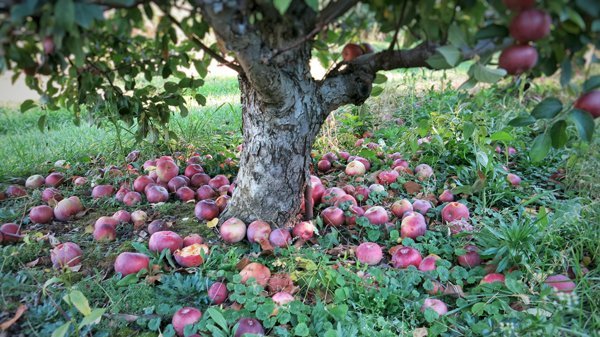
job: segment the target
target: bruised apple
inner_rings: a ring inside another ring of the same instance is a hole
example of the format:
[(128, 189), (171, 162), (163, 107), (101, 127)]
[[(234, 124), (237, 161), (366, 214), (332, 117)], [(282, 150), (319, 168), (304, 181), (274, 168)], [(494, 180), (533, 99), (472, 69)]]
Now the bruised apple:
[(254, 278), (256, 281), (256, 283), (264, 287), (268, 282), (269, 278), (271, 277), (271, 273), (269, 269), (265, 266), (260, 263), (252, 262), (243, 268), (240, 272), (240, 276), (242, 277), (241, 282), (245, 284), (250, 278)]
[(149, 240), (149, 250), (153, 252), (160, 252), (165, 249), (169, 249), (172, 253), (179, 249), (183, 246), (183, 240), (177, 233), (170, 231), (159, 231), (152, 234)]
[(227, 288), (226, 284), (219, 282), (215, 282), (209, 287), (208, 292), (208, 296), (212, 303), (215, 304), (221, 304), (227, 300), (229, 294)]
[(202, 316), (202, 312), (196, 308), (190, 307), (184, 307), (177, 311), (174, 315), (172, 319), (172, 325), (178, 336), (184, 336), (184, 331), (186, 326), (195, 324), (200, 320)]
[(220, 226), (219, 231), (222, 239), (226, 242), (230, 243), (234, 243), (242, 241), (246, 235), (246, 226), (244, 222), (237, 218), (231, 218), (227, 220)]
[(294, 227), (292, 231), (293, 236), (301, 239), (306, 241), (307, 240), (311, 239), (313, 236), (315, 231), (315, 227), (312, 221), (303, 221), (298, 223), (294, 226)]
[(65, 267), (74, 267), (80, 264), (83, 253), (81, 249), (77, 244), (70, 242), (66, 242), (55, 246), (51, 252), (51, 260), (53, 264), (54, 268), (61, 269)]
[(356, 252), (357, 257), (360, 262), (369, 265), (377, 265), (381, 261), (383, 257), (383, 253), (381, 248), (378, 244), (371, 242), (364, 242), (357, 247)]
[(261, 220), (257, 220), (249, 224), (247, 231), (247, 235), (248, 241), (252, 243), (256, 243), (263, 242), (268, 240), (272, 230), (269, 224)]
[(191, 245), (175, 251), (173, 255), (177, 263), (183, 267), (195, 267), (200, 266), (204, 262), (204, 258), (208, 256), (209, 252), (209, 247), (204, 244), (198, 244), (196, 243)]

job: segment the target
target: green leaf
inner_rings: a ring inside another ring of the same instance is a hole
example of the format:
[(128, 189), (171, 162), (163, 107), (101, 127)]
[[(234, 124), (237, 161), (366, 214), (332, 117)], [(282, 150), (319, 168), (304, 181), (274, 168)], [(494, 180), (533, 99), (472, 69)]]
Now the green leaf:
[(557, 149), (563, 147), (567, 143), (568, 137), (567, 132), (566, 134), (567, 125), (566, 121), (560, 120), (553, 124), (550, 130), (550, 133), (552, 141), (552, 146)]
[(68, 299), (65, 299), (65, 303), (66, 302), (74, 306), (81, 313), (85, 316), (89, 315), (91, 313), (91, 309), (88, 301), (84, 294), (80, 291), (78, 290), (74, 290), (69, 293), (66, 297), (68, 296)]
[(532, 116), (537, 119), (550, 119), (556, 116), (562, 109), (562, 103), (557, 98), (551, 97), (543, 100), (535, 107), (531, 113)]
[(487, 303), (479, 302), (477, 303), (476, 303), (472, 306), (471, 311), (473, 314), (478, 315), (478, 316), (482, 314)]
[(29, 99), (27, 100), (26, 100), (20, 105), (20, 109), (21, 113), (23, 113), (37, 106), (37, 105), (33, 100)]
[(63, 337), (67, 336), (68, 332), (72, 323), (68, 322), (59, 327), (55, 330), (53, 332), (51, 336), (52, 337)]
[(478, 31), (475, 35), (475, 39), (478, 40), (503, 37), (508, 36), (508, 30), (506, 26), (502, 25), (494, 24), (492, 24), (485, 27)]
[(565, 9), (570, 20), (571, 21), (577, 25), (581, 30), (585, 29), (585, 23), (583, 19), (580, 14), (571, 8), (572, 7), (565, 6)]
[(466, 39), (464, 34), (460, 27), (458, 27), (454, 22), (450, 27), (448, 31), (448, 41), (455, 47), (459, 48), (463, 46), (467, 45)]
[(441, 54), (447, 63), (448, 65), (453, 66), (457, 65), (459, 62), (461, 58), (461, 53), (459, 49), (457, 47), (453, 46), (444, 46), (436, 49), (437, 52)]
[(435, 54), (429, 57), (426, 61), (426, 63), (430, 65), (432, 68), (440, 70), (441, 69), (448, 69), (452, 68), (452, 67), (440, 53), (435, 53)]
[(216, 309), (211, 307), (207, 309), (207, 313), (211, 318), (216, 323), (224, 330), (228, 331), (228, 326), (226, 321), (222, 314), (217, 310)]
[(77, 2), (75, 5), (75, 20), (78, 25), (84, 28), (90, 28), (94, 20), (101, 20), (105, 17), (103, 15), (104, 11), (101, 5), (99, 5), (81, 2)]
[(465, 139), (470, 139), (473, 134), (476, 128), (476, 126), (474, 123), (470, 122), (465, 122), (463, 125), (463, 135)]
[(535, 123), (536, 119), (532, 116), (528, 114), (524, 115), (522, 115), (511, 120), (508, 124), (508, 125), (518, 127), (522, 127), (531, 125)]
[(377, 97), (378, 96), (383, 92), (383, 88), (379, 86), (374, 86), (371, 92), (371, 96), (373, 97)]
[(512, 135), (505, 131), (498, 131), (491, 135), (491, 140), (494, 141), (510, 142), (514, 140), (514, 138)]
[(296, 325), (296, 327), (294, 329), (294, 335), (304, 337), (309, 335), (309, 330), (307, 325), (305, 325), (307, 324), (303, 322)]
[(430, 323), (433, 322), (439, 318), (439, 314), (434, 310), (431, 308), (426, 308), (424, 312), (424, 316), (426, 321)]
[(372, 82), (375, 84), (381, 84), (385, 83), (388, 79), (386, 76), (380, 73), (379, 72), (376, 76), (374, 81)]
[(494, 83), (503, 78), (506, 74), (506, 70), (500, 68), (494, 69), (490, 68), (478, 63), (477, 63), (472, 66), (473, 68), (473, 75), (476, 80), (480, 82), (489, 83)]
[(281, 15), (284, 15), (290, 5), (292, 1), (293, 0), (273, 0), (273, 4), (277, 10), (278, 10)]
[(13, 21), (19, 21), (28, 16), (33, 15), (38, 4), (38, 0), (26, 0), (21, 3), (13, 5), (11, 8), (11, 16)]
[(596, 75), (591, 77), (583, 83), (583, 92), (585, 93), (597, 88), (600, 87), (600, 75)]
[(305, 2), (309, 7), (315, 11), (318, 11), (318, 0), (305, 0)]
[(530, 151), (530, 157), (533, 162), (539, 162), (543, 160), (547, 155), (551, 147), (552, 141), (551, 137), (548, 133), (544, 133), (537, 136), (534, 141)]
[(578, 130), (580, 138), (588, 142), (590, 142), (594, 133), (595, 123), (594, 125), (594, 120), (591, 115), (587, 112), (582, 110), (577, 109), (573, 109), (569, 115), (570, 120), (572, 120)]
[(135, 284), (138, 282), (138, 278), (136, 274), (129, 274), (117, 282), (117, 287), (121, 287), (130, 285)]
[(86, 326), (89, 325), (97, 324), (99, 323), (101, 319), (103, 314), (105, 313), (106, 309), (102, 308), (97, 308), (92, 310), (90, 314), (85, 316), (80, 323), (80, 327)]
[(75, 8), (73, 0), (58, 0), (55, 5), (54, 9), (55, 13), (54, 17), (56, 21), (56, 26), (60, 27), (68, 31), (73, 27), (75, 20)]

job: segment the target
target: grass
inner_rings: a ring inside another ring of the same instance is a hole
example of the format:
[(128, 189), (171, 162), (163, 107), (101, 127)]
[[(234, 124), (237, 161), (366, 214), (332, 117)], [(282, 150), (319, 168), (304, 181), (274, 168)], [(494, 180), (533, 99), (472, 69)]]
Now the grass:
[[(378, 158), (377, 151), (355, 146), (356, 135), (371, 130), (375, 135), (365, 142), (376, 142), (385, 153), (401, 152), (411, 164), (426, 163), (435, 168), (435, 178), (420, 183), (422, 195), (408, 195), (401, 184), (415, 179), (404, 175), (378, 201), (387, 208), (394, 200), (439, 195), (444, 189), (464, 187), (458, 197), (471, 211), (475, 234), (453, 237), (440, 230), (440, 204), (429, 212), (432, 230), (417, 240), (398, 238), (398, 233), (360, 222), (355, 229), (323, 227), (320, 217), (315, 221), (321, 235), (313, 243), (276, 251), (274, 255), (260, 254), (257, 245), (222, 245), (214, 230), (194, 219), (193, 204), (171, 202), (160, 205), (140, 204), (152, 219), (168, 219), (180, 236), (199, 232), (211, 246), (211, 256), (204, 265), (183, 271), (172, 267), (167, 257), (149, 254), (161, 269), (127, 284), (112, 275), (111, 267), (115, 256), (123, 251), (146, 250), (147, 234), (128, 225), (120, 227), (117, 241), (96, 244), (90, 237), (91, 225), (100, 215), (109, 215), (123, 206), (111, 200), (92, 200), (85, 189), (62, 188), (67, 195), (80, 195), (89, 211), (81, 218), (62, 225), (39, 226), (28, 223), (27, 210), (39, 200), (39, 190), (28, 197), (0, 202), (0, 222), (21, 222), (28, 235), (26, 243), (4, 246), (0, 252), (0, 306), (13, 313), (21, 302), (31, 306), (18, 325), (19, 331), (32, 336), (48, 336), (69, 317), (77, 323), (82, 317), (76, 308), (61, 301), (64, 295), (78, 289), (94, 308), (106, 308), (106, 314), (93, 332), (113, 336), (148, 336), (173, 334), (169, 323), (173, 313), (183, 305), (195, 305), (205, 312), (202, 329), (219, 320), (214, 311), (207, 315), (206, 285), (218, 279), (230, 283), (230, 300), (244, 305), (240, 311), (214, 306), (229, 330), (241, 315), (258, 317), (274, 336), (305, 335), (304, 326), (315, 336), (409, 336), (426, 326), (430, 335), (591, 336), (600, 328), (600, 288), (598, 262), (600, 257), (599, 138), (586, 145), (571, 136), (566, 149), (554, 150), (543, 163), (532, 163), (527, 155), (533, 138), (542, 128), (506, 128), (508, 121), (524, 110), (530, 110), (542, 97), (557, 93), (565, 102), (573, 98), (548, 81), (538, 82), (522, 94), (509, 81), (464, 92), (453, 90), (465, 78), (463, 70), (445, 72), (410, 70), (389, 72), (384, 92), (361, 107), (346, 106), (331, 115), (315, 145), (316, 161), (324, 152), (344, 150), (370, 159), (374, 170), (389, 168), (390, 162)], [(69, 112), (61, 111), (49, 114), (50, 129), (43, 133), (36, 129), (40, 111), (22, 113), (4, 108), (0, 115), (0, 135), (4, 141), (0, 151), (0, 183), (51, 170), (55, 160), (63, 159), (73, 164), (65, 172), (95, 177), (97, 182), (117, 185), (127, 177), (110, 180), (96, 176), (98, 168), (120, 163), (131, 149), (141, 149), (143, 160), (176, 151), (215, 155), (219, 164), (240, 141), (241, 111), (237, 81), (234, 77), (211, 78), (199, 91), (207, 97), (206, 107), (193, 107), (185, 119), (174, 112), (170, 127), (179, 137), (173, 144), (135, 144), (126, 133), (119, 147), (112, 127), (73, 126)], [(353, 247), (369, 239), (389, 248), (399, 243), (442, 257), (439, 270), (425, 274), (414, 269), (400, 270), (383, 266), (369, 267), (355, 263)], [(300, 290), (293, 305), (272, 316), (274, 304), (257, 288), (239, 283), (237, 264), (244, 257), (267, 264), (273, 273), (289, 273)], [(456, 267), (454, 258), (467, 242), (477, 242), (482, 253), (507, 275), (506, 286), (479, 285), (484, 269)], [(50, 269), (48, 233), (62, 241), (75, 241), (84, 249), (84, 268), (79, 272), (60, 272)], [(451, 314), (443, 317), (419, 310), (433, 279), (462, 286), (467, 293), (463, 298), (436, 294), (449, 305)], [(575, 294), (558, 296), (541, 285), (548, 274), (564, 273), (568, 267), (575, 268), (577, 288)], [(507, 129), (515, 140), (508, 143), (519, 151), (515, 157), (496, 154), (490, 134)], [(523, 178), (523, 184), (516, 189), (508, 184), (503, 165)], [(346, 183), (336, 172), (321, 175), (328, 187)], [(224, 169), (210, 162), (205, 167), (212, 176)], [(560, 169), (565, 178), (557, 182), (548, 179)], [(420, 146), (417, 140), (430, 135), (431, 141)], [(124, 322), (122, 314), (133, 316), (134, 322)], [(585, 275), (578, 273), (583, 266), (591, 271)], [(44, 284), (54, 276), (56, 283)], [(467, 135), (468, 125), (475, 129)], [(57, 304), (65, 314), (57, 313)]]

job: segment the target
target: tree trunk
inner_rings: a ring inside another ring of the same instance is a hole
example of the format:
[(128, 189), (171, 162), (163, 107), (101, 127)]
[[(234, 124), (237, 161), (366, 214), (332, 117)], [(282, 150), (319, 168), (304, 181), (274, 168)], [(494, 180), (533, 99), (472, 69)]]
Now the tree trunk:
[(244, 142), (240, 160), (240, 167), (236, 180), (236, 188), (222, 218), (236, 217), (248, 223), (257, 219), (266, 221), (274, 227), (290, 226), (295, 220), (300, 208), (305, 189), (310, 181), (309, 167), (311, 159), (310, 153), (317, 134), (322, 123), (322, 107), (317, 97), (315, 83), (308, 78), (296, 79), (293, 84), (285, 88), (289, 99), (284, 103), (277, 105), (266, 103), (245, 77), (241, 76), (239, 82), (242, 95), (243, 137)]

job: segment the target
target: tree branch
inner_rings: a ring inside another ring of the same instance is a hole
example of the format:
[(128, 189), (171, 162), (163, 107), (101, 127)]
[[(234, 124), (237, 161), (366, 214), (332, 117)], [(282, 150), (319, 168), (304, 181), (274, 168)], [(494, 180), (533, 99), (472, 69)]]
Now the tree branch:
[(339, 0), (334, 2), (330, 2), (320, 13), (316, 21), (315, 27), (306, 35), (284, 47), (274, 51), (270, 59), (273, 59), (279, 55), (302, 45), (313, 38), (325, 28), (347, 12), (361, 0)]
[(169, 13), (165, 11), (165, 14), (173, 24), (175, 24), (186, 36), (186, 37), (192, 41), (205, 52), (208, 54), (220, 63), (228, 67), (241, 74), (243, 72), (242, 68), (238, 65), (232, 62), (227, 60), (223, 57), (204, 44), (201, 40), (194, 35), (186, 31), (180, 22), (176, 19)]

